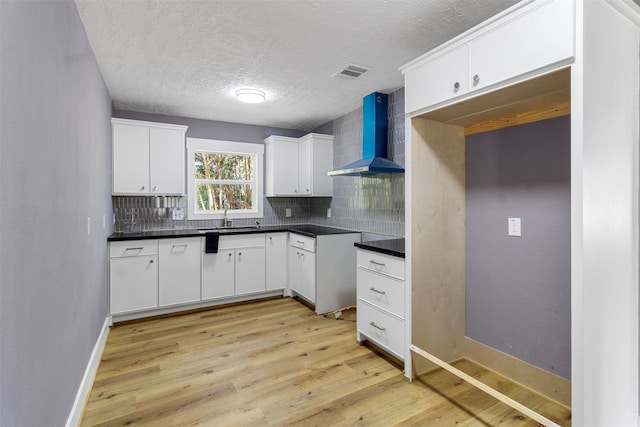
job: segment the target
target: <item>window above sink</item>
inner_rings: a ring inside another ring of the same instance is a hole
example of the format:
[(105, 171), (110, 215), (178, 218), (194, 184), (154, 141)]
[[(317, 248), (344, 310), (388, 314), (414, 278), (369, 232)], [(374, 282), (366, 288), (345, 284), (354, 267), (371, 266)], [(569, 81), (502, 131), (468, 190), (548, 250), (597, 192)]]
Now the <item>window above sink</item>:
[(256, 144), (193, 138), (187, 138), (188, 218), (193, 219), (210, 219), (263, 218), (263, 161), (264, 145)]

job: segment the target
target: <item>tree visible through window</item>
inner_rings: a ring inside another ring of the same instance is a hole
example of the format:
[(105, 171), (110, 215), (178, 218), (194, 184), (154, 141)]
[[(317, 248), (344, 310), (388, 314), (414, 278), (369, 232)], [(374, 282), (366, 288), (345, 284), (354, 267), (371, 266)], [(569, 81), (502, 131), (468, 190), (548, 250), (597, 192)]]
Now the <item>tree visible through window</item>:
[(195, 180), (197, 191), (197, 211), (218, 211), (226, 209), (241, 210), (253, 210), (253, 189), (255, 169), (255, 155), (218, 153), (201, 151), (194, 153), (195, 171)]
[(191, 138), (187, 138), (187, 173), (188, 183), (187, 188), (189, 208), (188, 215), (190, 219), (222, 219), (226, 210), (229, 218), (261, 218), (263, 213), (262, 204), (263, 200), (263, 171), (264, 145), (260, 144)]

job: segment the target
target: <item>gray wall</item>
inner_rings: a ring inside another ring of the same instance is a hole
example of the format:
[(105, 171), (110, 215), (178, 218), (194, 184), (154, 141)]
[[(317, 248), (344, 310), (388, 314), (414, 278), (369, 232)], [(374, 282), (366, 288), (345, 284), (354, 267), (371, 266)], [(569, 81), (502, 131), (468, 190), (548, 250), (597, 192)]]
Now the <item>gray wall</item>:
[[(111, 219), (110, 187), (110, 100), (86, 37), (74, 3), (70, 1), (0, 1), (0, 347), (0, 426), (61, 426), (66, 422), (91, 353), (107, 314), (107, 268), (106, 237), (111, 231), (108, 220), (106, 229), (101, 228), (103, 215)], [(87, 235), (87, 218), (91, 218), (91, 234)]]
[[(570, 168), (570, 120), (568, 116), (467, 137), (466, 152), (466, 334), (471, 338), (568, 379), (571, 373), (571, 333)], [(520, 217), (522, 222), (522, 237), (508, 237), (506, 219), (510, 217)]]

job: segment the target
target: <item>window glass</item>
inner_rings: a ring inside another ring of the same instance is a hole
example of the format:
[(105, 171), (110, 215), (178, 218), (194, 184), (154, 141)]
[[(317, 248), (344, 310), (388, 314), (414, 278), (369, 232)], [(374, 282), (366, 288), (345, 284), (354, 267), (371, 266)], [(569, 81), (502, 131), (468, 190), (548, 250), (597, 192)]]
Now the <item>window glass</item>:
[(188, 158), (188, 189), (189, 209), (188, 214), (191, 219), (205, 219), (222, 218), (226, 210), (227, 218), (262, 218), (262, 167), (264, 146), (260, 144), (254, 144), (187, 138)]

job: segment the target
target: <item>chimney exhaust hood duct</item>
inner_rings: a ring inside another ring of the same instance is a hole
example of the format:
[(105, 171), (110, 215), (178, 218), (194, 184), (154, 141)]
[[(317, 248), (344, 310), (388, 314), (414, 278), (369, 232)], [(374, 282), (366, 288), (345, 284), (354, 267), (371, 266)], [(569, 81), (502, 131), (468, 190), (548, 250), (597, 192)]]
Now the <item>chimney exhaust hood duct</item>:
[(387, 140), (388, 122), (387, 115), (388, 95), (382, 93), (374, 92), (363, 98), (363, 143), (362, 159), (352, 163), (333, 171), (328, 172), (328, 176), (366, 176), (389, 173), (404, 173), (403, 167), (387, 159)]

